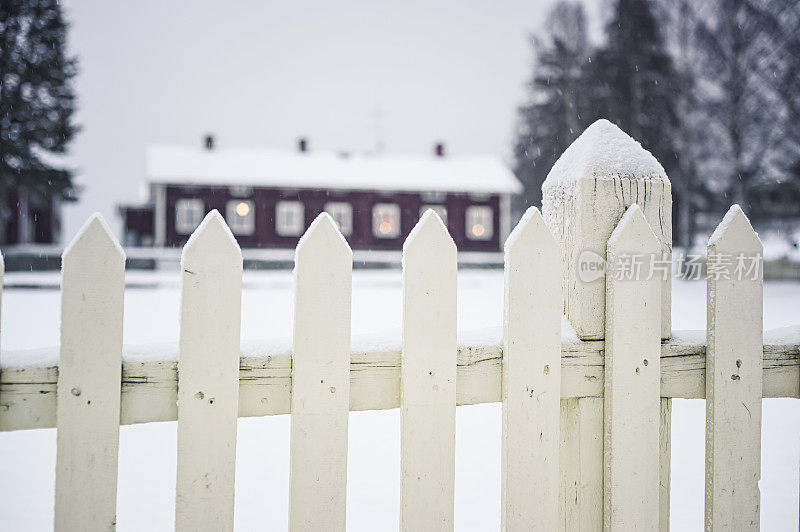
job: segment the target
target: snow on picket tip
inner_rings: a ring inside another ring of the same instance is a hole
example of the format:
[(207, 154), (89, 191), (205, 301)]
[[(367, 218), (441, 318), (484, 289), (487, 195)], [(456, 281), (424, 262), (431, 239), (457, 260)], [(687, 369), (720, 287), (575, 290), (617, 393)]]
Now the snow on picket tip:
[[(403, 267), (405, 264), (405, 260), (408, 247), (412, 245), (417, 236), (431, 223), (436, 224), (441, 228), (443, 234), (447, 236), (447, 239), (454, 248), (455, 244), (445, 225), (437, 213), (433, 209), (428, 209), (420, 218), (418, 222), (414, 227), (404, 242), (403, 247), (402, 261)], [(432, 217), (436, 221), (431, 221)]]
[(607, 242), (609, 247), (615, 245), (630, 224), (634, 223), (634, 218), (638, 217), (642, 220), (652, 238), (653, 242), (658, 242), (658, 239), (650, 226), (647, 222), (639, 205), (634, 203), (627, 209), (618, 223), (612, 232)]
[(592, 178), (597, 179), (619, 177), (628, 177), (632, 179), (647, 179), (659, 181), (669, 181), (662, 166), (651, 153), (642, 147), (640, 143), (631, 137), (614, 124), (606, 119), (600, 119), (592, 124), (566, 149), (553, 166), (542, 186), (542, 191), (555, 191), (571, 188), (580, 178)]
[(117, 252), (125, 259), (126, 254), (103, 217), (99, 212), (95, 212), (87, 219), (78, 231), (75, 236), (65, 248), (62, 254), (62, 268), (63, 266), (63, 260), (78, 244), (84, 235), (90, 230), (92, 226), (97, 226), (105, 233), (109, 240), (114, 246)]
[(202, 221), (190, 236), (183, 248), (181, 256), (181, 266), (183, 269), (187, 253), (206, 230), (211, 223), (217, 223), (222, 229), (225, 236), (229, 239), (232, 246), (240, 255), (241, 251), (237, 241), (226, 222), (217, 209), (214, 209), (206, 215)]
[[(743, 217), (752, 230), (752, 226), (748, 218), (741, 208), (738, 204), (733, 204), (726, 213), (721, 221), (709, 238), (707, 245), (709, 246), (715, 246), (723, 236), (733, 221), (739, 216)], [(757, 237), (759, 235), (753, 231)]]
[(321, 212), (314, 220), (299, 240), (296, 247), (296, 251), (301, 249), (315, 232), (322, 223), (327, 224), (333, 229), (333, 233), (337, 235), (344, 247), (352, 254), (351, 249), (346, 239), (339, 229), (337, 224), (328, 212)]

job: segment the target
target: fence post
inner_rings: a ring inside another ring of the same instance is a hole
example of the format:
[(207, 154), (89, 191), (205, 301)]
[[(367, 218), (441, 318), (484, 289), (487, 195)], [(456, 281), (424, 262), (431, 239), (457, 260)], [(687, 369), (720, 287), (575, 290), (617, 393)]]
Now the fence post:
[(242, 256), (238, 245), (221, 215), (215, 210), (208, 213), (184, 247), (181, 261), (182, 285), (180, 334), (180, 350), (178, 366), (178, 422), (176, 500), (176, 530), (219, 531), (233, 529), (235, 469), (240, 347)]
[(346, 530), (346, 489), (350, 370), (352, 252), (330, 215), (322, 212), (299, 241), (296, 251), (294, 340), (292, 359), (291, 430), (289, 526), (291, 530)]
[(505, 308), (504, 315), (502, 451), (502, 529), (507, 531), (532, 530), (552, 531), (558, 528), (559, 457), (559, 415), (561, 380), (561, 267), (558, 246), (537, 209), (531, 206), (508, 238), (505, 247)]
[(609, 266), (606, 281), (606, 316), (604, 406), (605, 413), (604, 470), (604, 530), (634, 529), (655, 532), (659, 526), (660, 477), (659, 472), (659, 425), (661, 417), (660, 388), (660, 308), (662, 279), (650, 269), (660, 252), (659, 243), (637, 205), (633, 205), (626, 212), (608, 241), (607, 259)]
[[(668, 274), (662, 286), (660, 327), (662, 339), (670, 335), (671, 229), (671, 188), (665, 172), (657, 160), (638, 143), (607, 120), (599, 120), (587, 128), (555, 163), (542, 187), (544, 219), (561, 246), (564, 312), (582, 340), (602, 340), (605, 334), (605, 282), (604, 273), (607, 240), (628, 207), (637, 203), (659, 241)], [(561, 522), (565, 529), (599, 530), (603, 525), (603, 399), (599, 397), (562, 400), (561, 423)], [(661, 423), (663, 438), (669, 439), (668, 424)], [(662, 459), (662, 467), (668, 467), (670, 461)], [(662, 411), (669, 411), (669, 404), (662, 406)], [(661, 479), (670, 478), (667, 471)], [(668, 493), (668, 487), (661, 492)]]
[(116, 525), (117, 472), (119, 435), (125, 255), (100, 215), (95, 213), (85, 224), (63, 254), (62, 269), (61, 346), (57, 387), (57, 437), (55, 527), (56, 531), (113, 530)]
[(763, 299), (762, 244), (739, 206), (733, 205), (709, 240), (707, 270), (706, 430), (705, 530), (758, 530), (760, 525), (760, 494), (758, 483), (760, 478), (763, 344)]
[(401, 531), (436, 530), (452, 530), (454, 526), (455, 434), (457, 350), (456, 328), (457, 266), (456, 246), (438, 215), (429, 209), (413, 229), (403, 246), (403, 303), (401, 381), (401, 494), (400, 527)]

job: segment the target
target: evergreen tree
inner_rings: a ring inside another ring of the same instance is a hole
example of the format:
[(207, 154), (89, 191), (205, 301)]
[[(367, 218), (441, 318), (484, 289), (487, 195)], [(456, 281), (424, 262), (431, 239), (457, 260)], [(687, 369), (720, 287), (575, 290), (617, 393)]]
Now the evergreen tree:
[(76, 191), (73, 181), (73, 172), (53, 164), (64, 153), (77, 128), (71, 121), (76, 101), (71, 83), (76, 71), (76, 61), (65, 53), (67, 27), (57, 0), (3, 0), (0, 4), (0, 197), (4, 205), (9, 194), (24, 193), (33, 201), (55, 198), (74, 199)]
[(582, 86), (589, 53), (586, 35), (585, 15), (581, 3), (561, 2), (554, 6), (547, 17), (545, 37), (531, 39), (535, 57), (534, 73), (528, 85), (529, 92), (528, 103), (519, 109), (520, 117), (519, 129), (515, 146), (516, 174), (525, 187), (520, 204), (515, 207), (518, 212), (528, 206), (541, 204), (541, 186), (553, 164), (574, 139), (589, 125), (588, 101)]
[(658, 159), (669, 175), (676, 167), (675, 133), (677, 124), (676, 95), (679, 88), (679, 77), (675, 69), (654, 16), (650, 0), (618, 0), (614, 6), (611, 19), (606, 28), (606, 44), (598, 50), (592, 63), (592, 76), (587, 88), (592, 91), (593, 107), (598, 110), (600, 115), (612, 121), (638, 141)]

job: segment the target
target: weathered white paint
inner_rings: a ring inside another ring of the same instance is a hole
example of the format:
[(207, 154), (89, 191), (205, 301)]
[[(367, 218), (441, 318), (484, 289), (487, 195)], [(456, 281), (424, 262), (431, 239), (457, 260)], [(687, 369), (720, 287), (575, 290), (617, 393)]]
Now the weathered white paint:
[(596, 397), (571, 398), (561, 401), (560, 429), (561, 433), (560, 458), (559, 525), (558, 530), (566, 532), (579, 531), (600, 531), (603, 526), (603, 404), (602, 386)]
[[(165, 347), (163, 361), (123, 362), (122, 379), (121, 424), (129, 424), (177, 420), (177, 362), (170, 360), (173, 347)], [(0, 373), (0, 431), (55, 427), (57, 366), (43, 367), (8, 367)], [(291, 357), (287, 355), (242, 356), (240, 366), (239, 417), (290, 414), (291, 384)], [(401, 355), (399, 350), (351, 353), (350, 380), (350, 411), (399, 408), (400, 400), (400, 375)], [(705, 399), (705, 343), (682, 339), (678, 330), (673, 340), (661, 344), (661, 397), (666, 398)], [(501, 401), (501, 371), (503, 352), (501, 345), (463, 346), (458, 349), (456, 400), (458, 406)], [(604, 377), (602, 340), (562, 343), (561, 399), (578, 398), (601, 403), (598, 438), (602, 441), (602, 400)], [(763, 347), (764, 367), (763, 397), (800, 398), (800, 344), (770, 344)], [(131, 348), (124, 348), (123, 353), (130, 352)], [(602, 471), (602, 457), (598, 463)]]
[[(609, 272), (606, 282), (606, 333), (604, 407), (604, 527), (607, 531), (632, 529), (656, 532), (659, 527), (660, 493), (660, 367), (661, 279), (648, 274), (647, 263), (659, 254), (660, 244), (637, 204), (628, 209), (608, 241), (607, 261), (616, 271)], [(626, 257), (641, 257), (641, 269), (623, 267), (628, 263)]]
[(537, 209), (530, 207), (507, 241), (505, 248), (505, 271), (502, 448), (502, 524), (504, 531), (534, 530), (555, 531), (558, 523), (559, 467), (559, 433), (561, 366), (561, 258), (557, 244)]
[(121, 358), (122, 349), (125, 255), (99, 213), (91, 216), (65, 251), (62, 260), (61, 345), (57, 388), (57, 434), (55, 531), (114, 530), (116, 523), (117, 468), (120, 414)]
[(238, 404), (242, 263), (240, 249), (220, 214), (215, 210), (208, 214), (184, 247), (181, 264), (183, 280), (181, 310), (179, 373), (177, 403), (178, 434), (177, 451), (176, 529), (180, 531), (198, 530), (220, 531), (233, 529), (235, 456)]
[(347, 456), (350, 374), (350, 341), (352, 274), (352, 252), (330, 216), (322, 212), (311, 225), (297, 247), (295, 273), (296, 281), (293, 358), (292, 365), (290, 484), (290, 529), (300, 531), (325, 530), (346, 530), (346, 514)]
[(456, 247), (440, 219), (432, 210), (427, 210), (406, 240), (403, 250), (403, 303), (401, 389), (401, 494), (400, 529), (404, 531), (437, 530), (452, 530), (454, 524), (455, 429), (457, 344), (456, 337), (456, 282), (457, 268)]
[[(733, 205), (708, 244), (709, 262), (715, 262), (714, 256), (728, 273), (717, 276), (710, 267), (707, 281), (706, 434), (705, 525), (707, 530), (759, 530), (760, 494), (759, 490), (761, 442), (763, 285), (762, 276), (762, 244), (741, 209)], [(755, 275), (737, 271), (740, 256), (745, 269), (751, 264), (756, 264)]]

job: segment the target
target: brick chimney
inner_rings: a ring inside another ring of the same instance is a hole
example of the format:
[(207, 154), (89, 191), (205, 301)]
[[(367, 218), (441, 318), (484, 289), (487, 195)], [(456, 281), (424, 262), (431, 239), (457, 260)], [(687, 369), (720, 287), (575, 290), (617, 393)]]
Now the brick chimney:
[(445, 155), (445, 147), (444, 143), (440, 142), (438, 142), (437, 144), (436, 142), (434, 149), (434, 153), (436, 157), (444, 157)]
[(206, 134), (204, 138), (204, 145), (206, 150), (211, 150), (214, 148), (214, 144), (215, 140), (213, 135), (211, 134)]
[(308, 143), (306, 138), (300, 138), (298, 141), (298, 150), (300, 153), (304, 153), (308, 151)]

